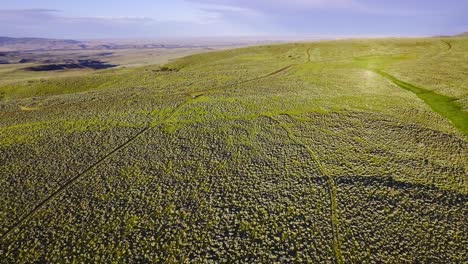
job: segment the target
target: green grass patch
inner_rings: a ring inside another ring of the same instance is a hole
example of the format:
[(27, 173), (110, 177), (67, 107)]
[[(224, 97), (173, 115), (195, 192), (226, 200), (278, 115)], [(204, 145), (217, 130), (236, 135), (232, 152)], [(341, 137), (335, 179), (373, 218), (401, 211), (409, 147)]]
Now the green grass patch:
[(442, 115), (450, 120), (456, 128), (460, 131), (465, 135), (468, 135), (468, 114), (462, 110), (460, 106), (455, 102), (458, 99), (447, 96), (438, 94), (432, 91), (421, 88), (397, 79), (393, 76), (386, 73), (380, 70), (376, 70), (377, 73), (393, 82), (395, 84), (404, 89), (412, 92), (415, 94), (432, 108), (436, 112)]

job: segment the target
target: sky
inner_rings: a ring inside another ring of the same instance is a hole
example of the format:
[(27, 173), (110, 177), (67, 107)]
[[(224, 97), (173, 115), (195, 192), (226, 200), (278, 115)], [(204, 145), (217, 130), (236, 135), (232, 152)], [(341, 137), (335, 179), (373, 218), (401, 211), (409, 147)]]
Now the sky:
[(320, 37), (385, 36), (426, 36), (455, 34), (468, 31), (468, 0), (131, 0), (81, 0), (77, 1), (43, 0), (0, 0), (0, 36), (61, 38), (78, 39), (153, 39), (173, 37), (227, 37), (244, 36), (249, 37), (296, 36)]

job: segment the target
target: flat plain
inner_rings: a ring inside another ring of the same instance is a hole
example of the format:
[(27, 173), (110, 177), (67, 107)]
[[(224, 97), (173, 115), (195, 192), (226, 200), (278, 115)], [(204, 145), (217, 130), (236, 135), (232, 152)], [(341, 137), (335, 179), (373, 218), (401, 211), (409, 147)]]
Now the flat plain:
[(163, 262), (334, 263), (466, 263), (468, 259), (468, 38), (384, 39), (345, 40), (258, 46), (192, 55), (162, 64), (148, 60), (130, 60), (128, 54), (120, 59), (133, 66), (97, 70), (78, 69), (49, 72), (29, 72), (6, 65), (0, 67), (0, 210), (0, 262)]

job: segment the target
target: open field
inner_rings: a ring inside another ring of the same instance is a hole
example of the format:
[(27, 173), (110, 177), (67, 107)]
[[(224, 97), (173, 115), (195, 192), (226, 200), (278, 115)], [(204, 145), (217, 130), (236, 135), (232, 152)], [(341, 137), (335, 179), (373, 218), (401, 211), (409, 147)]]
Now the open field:
[(468, 256), (468, 38), (455, 38), (349, 40), (260, 46), (198, 54), (174, 60), (133, 60), (136, 55), (130, 51), (107, 62), (134, 66), (97, 70), (85, 69), (43, 73), (0, 69), (0, 187), (0, 263), (25, 262), (223, 262), (402, 263), (467, 263)]

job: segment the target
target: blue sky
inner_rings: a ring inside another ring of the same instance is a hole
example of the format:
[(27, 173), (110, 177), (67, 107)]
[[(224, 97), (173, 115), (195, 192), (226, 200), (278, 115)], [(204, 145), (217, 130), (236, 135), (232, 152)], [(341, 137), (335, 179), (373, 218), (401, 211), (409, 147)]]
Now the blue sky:
[(26, 36), (39, 37), (85, 39), (126, 38), (149, 38), (153, 39), (169, 37), (252, 36), (316, 36), (329, 37), (352, 36), (417, 36), (460, 33), (468, 30), (468, 0), (131, 0), (91, 0), (69, 1), (45, 0), (15, 0), (3, 2), (0, 7), (0, 36), (22, 37)]

